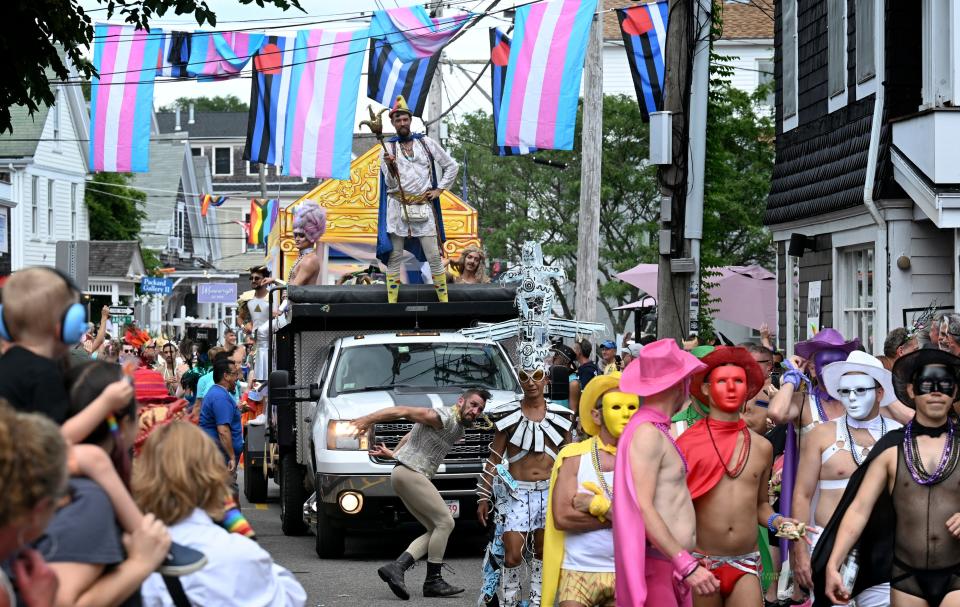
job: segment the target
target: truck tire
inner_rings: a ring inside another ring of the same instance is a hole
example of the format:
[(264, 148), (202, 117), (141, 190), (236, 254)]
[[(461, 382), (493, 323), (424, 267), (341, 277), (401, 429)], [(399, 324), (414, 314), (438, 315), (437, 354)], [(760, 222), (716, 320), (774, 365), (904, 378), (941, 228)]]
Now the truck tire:
[(282, 456), (280, 464), (280, 495), (282, 532), (288, 536), (294, 536), (305, 535), (309, 529), (303, 520), (303, 506), (306, 500), (304, 484), (305, 468), (297, 463), (295, 453), (287, 453)]
[(334, 525), (330, 519), (324, 512), (322, 504), (318, 504), (316, 538), (316, 543), (315, 548), (318, 557), (322, 559), (333, 559), (342, 557), (345, 551), (345, 530)]
[(245, 443), (244, 448), (244, 459), (245, 465), (243, 473), (244, 479), (244, 494), (248, 502), (253, 503), (263, 503), (267, 501), (268, 494), (267, 479), (264, 473), (264, 468), (262, 464), (250, 465), (251, 459), (247, 451), (247, 446)]

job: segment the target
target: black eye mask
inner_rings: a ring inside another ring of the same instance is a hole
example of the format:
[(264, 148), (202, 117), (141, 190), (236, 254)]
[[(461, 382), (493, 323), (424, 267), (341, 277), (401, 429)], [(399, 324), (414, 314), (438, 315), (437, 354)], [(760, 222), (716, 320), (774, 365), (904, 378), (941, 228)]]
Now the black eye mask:
[(956, 376), (951, 371), (944, 367), (936, 366), (928, 366), (921, 370), (919, 374), (914, 378), (913, 384), (914, 390), (917, 395), (937, 392), (946, 395), (953, 396), (957, 385)]

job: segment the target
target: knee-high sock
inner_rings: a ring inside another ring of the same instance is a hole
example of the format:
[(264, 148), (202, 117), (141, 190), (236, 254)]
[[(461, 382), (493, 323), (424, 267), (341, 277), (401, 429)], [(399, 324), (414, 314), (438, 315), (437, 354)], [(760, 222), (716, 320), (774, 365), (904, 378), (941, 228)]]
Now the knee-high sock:
[(398, 299), (400, 282), (400, 275), (398, 274), (386, 273), (386, 282), (388, 299), (388, 303), (397, 303)]
[(446, 275), (444, 271), (439, 273), (432, 275), (434, 285), (439, 301), (444, 303), (448, 302), (448, 296)]
[(521, 572), (521, 567), (504, 567), (502, 570), (503, 596), (501, 604), (502, 607), (518, 607), (520, 602), (521, 582), (520, 578)]
[(530, 607), (540, 607), (541, 602), (542, 588), (543, 561), (535, 558), (531, 560), (530, 581), (530, 596), (529, 603)]

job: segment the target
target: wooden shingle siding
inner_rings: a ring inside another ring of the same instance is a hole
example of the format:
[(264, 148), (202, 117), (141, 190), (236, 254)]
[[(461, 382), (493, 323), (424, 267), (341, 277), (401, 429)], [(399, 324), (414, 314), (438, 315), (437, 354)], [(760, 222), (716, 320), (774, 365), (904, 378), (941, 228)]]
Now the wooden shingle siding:
[[(809, 283), (813, 281), (821, 281), (821, 327), (833, 327), (832, 288), (832, 237), (828, 235), (822, 235), (817, 238), (819, 251), (807, 252), (800, 260), (800, 328), (806, 327), (807, 319), (807, 299), (809, 288)], [(800, 340), (805, 339), (806, 332), (801, 328)]]
[(827, 107), (827, 82), (828, 78), (827, 59), (827, 3), (822, 0), (798, 0), (798, 22), (797, 26), (798, 38), (798, 101), (799, 125), (803, 125), (825, 114)]

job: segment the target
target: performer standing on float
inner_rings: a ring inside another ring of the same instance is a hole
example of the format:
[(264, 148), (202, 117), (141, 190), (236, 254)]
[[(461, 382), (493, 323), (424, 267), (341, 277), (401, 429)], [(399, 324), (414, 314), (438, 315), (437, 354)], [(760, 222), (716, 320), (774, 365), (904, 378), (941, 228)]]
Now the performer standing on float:
[(378, 218), (377, 257), (387, 266), (386, 279), (389, 303), (396, 303), (398, 298), (403, 250), (408, 250), (420, 261), (428, 262), (439, 301), (448, 301), (445, 269), (441, 259), (443, 243), (445, 236), (440, 205), (440, 195), (454, 183), (459, 167), (456, 161), (436, 142), (426, 135), (411, 132), (412, 114), (402, 96), (398, 96), (389, 116), (397, 135), (388, 139), (381, 153), (380, 208)]
[(643, 397), (643, 404), (627, 425), (618, 442), (614, 480), (614, 493), (617, 497), (614, 531), (616, 578), (616, 605), (624, 607), (690, 607), (691, 589), (699, 595), (713, 594), (719, 586), (714, 576), (697, 562), (688, 551), (694, 547), (696, 536), (695, 513), (685, 481), (687, 465), (670, 434), (670, 416), (675, 414), (688, 395), (691, 375), (706, 368), (699, 360), (679, 348), (673, 339), (665, 339), (646, 345), (624, 371), (620, 381), (620, 390)]
[[(887, 432), (902, 427), (897, 421), (880, 416), (880, 409), (896, 400), (890, 371), (886, 370), (878, 359), (860, 351), (850, 352), (846, 361), (831, 363), (822, 369), (822, 382), (828, 393), (844, 405), (847, 413), (839, 419), (822, 424), (809, 433), (801, 446), (801, 456), (793, 502), (793, 516), (799, 520), (812, 522), (818, 526), (826, 525), (840, 500), (851, 476), (873, 447)], [(810, 565), (810, 549), (801, 542), (792, 545), (791, 564), (796, 582), (809, 591), (814, 588)], [(856, 597), (858, 607), (883, 607), (890, 604), (890, 584), (882, 584), (867, 589)], [(807, 529), (816, 546), (819, 535), (817, 531)], [(811, 513), (811, 507), (815, 501), (815, 512)]]
[(544, 543), (543, 590), (542, 604), (552, 606), (555, 598), (565, 607), (615, 606), (615, 571), (611, 505), (613, 497), (613, 476), (618, 440), (626, 426), (639, 407), (639, 397), (619, 391), (620, 372), (593, 378), (582, 394), (579, 405), (579, 415), (584, 432), (592, 438), (564, 447), (560, 452), (552, 470)]
[[(960, 605), (960, 475), (957, 464), (960, 454), (956, 418), (950, 414), (958, 397), (960, 357), (929, 347), (904, 355), (893, 366), (894, 386), (899, 401), (915, 409), (915, 417), (904, 428), (891, 431), (879, 440), (852, 477), (811, 558), (818, 605), (845, 604), (865, 589), (888, 581), (891, 586), (891, 601), (894, 606), (943, 607)], [(851, 588), (845, 587), (840, 566), (856, 561), (859, 570)]]
[(694, 605), (728, 605), (733, 607), (762, 606), (760, 555), (758, 549), (757, 525), (765, 525), (780, 536), (790, 535), (797, 540), (804, 529), (797, 522), (773, 511), (768, 500), (768, 486), (772, 463), (772, 446), (765, 438), (749, 429), (741, 416), (745, 403), (759, 392), (764, 383), (763, 372), (745, 348), (720, 346), (701, 360), (708, 368), (693, 377), (691, 392), (709, 398), (709, 415), (679, 437), (677, 443), (688, 465), (687, 483), (696, 513), (696, 551), (691, 554), (711, 571), (720, 583), (720, 602), (714, 597), (694, 597)]

